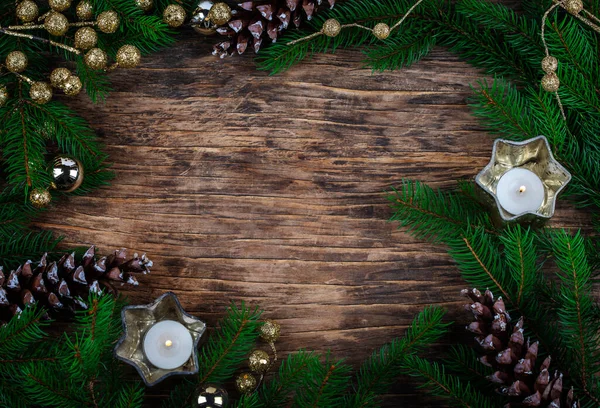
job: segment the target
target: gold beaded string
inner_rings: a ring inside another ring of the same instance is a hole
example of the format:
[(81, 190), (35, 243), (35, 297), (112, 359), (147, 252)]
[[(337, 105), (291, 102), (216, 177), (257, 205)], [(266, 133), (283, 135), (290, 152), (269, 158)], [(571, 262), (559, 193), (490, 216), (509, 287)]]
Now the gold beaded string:
[(567, 0), (555, 1), (554, 4), (547, 9), (543, 16), (541, 24), (541, 37), (545, 52), (546, 57), (542, 61), (542, 67), (546, 74), (542, 79), (542, 86), (546, 91), (553, 92), (560, 109), (563, 120), (566, 120), (566, 116), (564, 110), (558, 91), (560, 81), (555, 72), (558, 64), (556, 59), (550, 55), (545, 36), (545, 28), (547, 19), (550, 13), (557, 7)]
[[(59, 42), (44, 38), (35, 36), (34, 35), (17, 32), (14, 31), (16, 27), (19, 31), (24, 29), (20, 28), (24, 26), (11, 26), (4, 28), (0, 27), (0, 33), (11, 36), (24, 38), (45, 43), (65, 50), (79, 55), (82, 52), (75, 48)], [(43, 28), (43, 26), (38, 26), (38, 28)]]

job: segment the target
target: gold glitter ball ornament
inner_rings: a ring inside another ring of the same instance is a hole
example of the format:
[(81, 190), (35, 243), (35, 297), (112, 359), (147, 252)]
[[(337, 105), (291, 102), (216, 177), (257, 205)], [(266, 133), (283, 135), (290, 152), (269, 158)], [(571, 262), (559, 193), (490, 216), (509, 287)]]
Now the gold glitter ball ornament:
[(19, 51), (11, 51), (7, 56), (5, 62), (6, 67), (10, 72), (17, 73), (23, 72), (27, 68), (28, 62), (28, 58), (23, 52)]
[(35, 188), (30, 192), (29, 199), (32, 205), (37, 208), (41, 208), (45, 207), (49, 205), (51, 201), (51, 195), (49, 190), (45, 189)]
[(75, 34), (75, 38), (74, 42), (75, 48), (86, 50), (93, 48), (96, 46), (98, 40), (98, 36), (96, 32), (93, 28), (89, 27), (82, 27), (77, 30)]
[(56, 11), (61, 12), (62, 12), (70, 8), (71, 4), (71, 0), (49, 0), (48, 3), (51, 8)]
[(263, 374), (269, 369), (270, 365), (270, 358), (267, 352), (260, 350), (254, 350), (250, 355), (248, 359), (248, 366), (252, 372), (259, 374)]
[(186, 13), (184, 9), (179, 5), (173, 4), (169, 4), (165, 9), (163, 13), (163, 21), (171, 27), (176, 28), (181, 26), (184, 22), (186, 17)]
[(555, 92), (559, 89), (560, 83), (560, 81), (558, 77), (555, 73), (547, 73), (542, 79), (541, 84), (543, 89), (548, 92)]
[(140, 62), (141, 58), (141, 54), (140, 50), (136, 47), (132, 45), (125, 45), (120, 47), (117, 53), (116, 58), (119, 67), (126, 68), (135, 68)]
[(92, 3), (88, 0), (82, 0), (77, 4), (76, 9), (76, 13), (77, 17), (81, 20), (88, 20), (92, 19), (93, 15), (93, 7)]
[(564, 4), (564, 8), (570, 13), (574, 15), (578, 14), (583, 10), (584, 6), (583, 1), (581, 0), (567, 0)]
[(70, 71), (66, 68), (61, 67), (59, 68), (54, 69), (50, 75), (50, 81), (51, 85), (55, 88), (62, 88), (67, 79), (72, 75)]
[(9, 97), (8, 89), (4, 86), (0, 86), (0, 107), (3, 107), (6, 103), (8, 101)]
[(237, 390), (241, 393), (251, 393), (256, 387), (257, 383), (257, 379), (249, 372), (245, 372), (238, 375), (235, 381), (236, 386)]
[(54, 36), (63, 36), (68, 31), (69, 27), (69, 22), (67, 18), (62, 14), (58, 12), (50, 12), (47, 16), (44, 21), (44, 27), (48, 33)]
[(281, 329), (279, 324), (274, 321), (270, 320), (266, 320), (262, 325), (259, 330), (260, 337), (264, 340), (270, 343), (275, 342), (279, 338)]
[(87, 52), (84, 58), (85, 64), (90, 68), (96, 70), (101, 70), (107, 67), (106, 66), (108, 61), (108, 57), (106, 53), (102, 49), (98, 48), (93, 48)]
[(97, 24), (99, 29), (104, 33), (110, 34), (116, 32), (119, 27), (120, 21), (118, 14), (114, 11), (105, 11), (100, 14), (97, 19)]
[(213, 5), (210, 10), (208, 15), (208, 19), (212, 22), (217, 25), (222, 25), (226, 24), (230, 20), (232, 16), (232, 12), (230, 6), (223, 2), (218, 2)]
[(379, 23), (373, 28), (373, 33), (378, 39), (383, 40), (387, 39), (389, 36), (391, 31), (389, 26), (387, 24), (383, 23)]
[(68, 96), (75, 96), (79, 94), (81, 92), (82, 88), (82, 83), (79, 77), (75, 75), (70, 75), (64, 83), (62, 89), (64, 93)]
[(63, 192), (71, 192), (78, 188), (82, 184), (84, 172), (82, 165), (79, 161), (69, 156), (61, 155), (54, 158), (52, 170), (53, 187)]
[(39, 104), (45, 104), (49, 102), (52, 98), (53, 93), (52, 88), (50, 84), (45, 82), (32, 82), (29, 93), (30, 98), (35, 102)]
[(39, 13), (39, 9), (37, 5), (34, 1), (30, 0), (23, 0), (17, 5), (16, 12), (17, 17), (23, 22), (26, 23), (32, 22), (38, 17)]
[(333, 19), (329, 19), (324, 22), (322, 30), (325, 35), (331, 37), (336, 37), (341, 31), (341, 25), (337, 20)]
[(544, 72), (548, 73), (552, 73), (556, 71), (558, 66), (558, 61), (555, 57), (551, 56), (546, 56), (542, 61), (541, 65)]
[(143, 11), (147, 12), (151, 10), (153, 8), (154, 4), (153, 0), (135, 0), (135, 3), (137, 7)]

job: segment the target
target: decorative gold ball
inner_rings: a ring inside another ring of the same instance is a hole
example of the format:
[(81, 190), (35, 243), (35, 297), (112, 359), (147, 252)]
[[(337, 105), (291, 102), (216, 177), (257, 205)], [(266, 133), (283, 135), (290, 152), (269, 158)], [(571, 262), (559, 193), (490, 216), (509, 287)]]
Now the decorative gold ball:
[(48, 33), (54, 36), (63, 36), (68, 31), (69, 27), (69, 22), (67, 18), (62, 14), (58, 12), (53, 11), (48, 14), (44, 21), (44, 27)]
[(93, 28), (89, 27), (82, 27), (77, 30), (75, 34), (75, 38), (74, 42), (75, 48), (87, 50), (92, 48), (96, 46), (98, 38), (98, 36), (96, 32)]
[(71, 192), (78, 188), (83, 183), (84, 170), (81, 164), (77, 159), (64, 155), (60, 155), (54, 158), (52, 172), (53, 184), (56, 189), (65, 192)]
[(39, 104), (45, 104), (49, 102), (52, 98), (53, 93), (52, 88), (50, 84), (45, 82), (32, 82), (29, 93), (30, 98), (35, 102)]
[(93, 48), (87, 52), (84, 58), (85, 64), (90, 68), (96, 70), (101, 70), (105, 68), (108, 62), (108, 57), (106, 53), (102, 49), (98, 48)]
[(153, 7), (154, 5), (154, 1), (152, 0), (135, 0), (135, 3), (138, 8), (146, 12), (150, 11)]
[(125, 45), (120, 47), (117, 53), (116, 58), (119, 67), (126, 68), (135, 68), (140, 62), (141, 58), (141, 54), (140, 50), (136, 47), (132, 45)]
[(583, 1), (581, 0), (567, 0), (564, 4), (564, 8), (570, 13), (574, 15), (578, 14), (583, 10), (584, 6)]
[(37, 5), (34, 1), (30, 0), (23, 0), (17, 5), (16, 12), (17, 17), (24, 23), (28, 23), (33, 21), (37, 18), (39, 14), (39, 10)]
[(259, 331), (260, 337), (264, 340), (270, 343), (275, 342), (279, 338), (281, 329), (279, 324), (274, 321), (270, 320), (266, 320), (260, 328)]
[(373, 29), (373, 33), (378, 39), (383, 40), (387, 39), (389, 36), (391, 31), (389, 26), (387, 24), (383, 23), (378, 23)]
[(251, 393), (255, 388), (257, 384), (257, 380), (250, 372), (245, 372), (238, 375), (235, 381), (237, 390), (241, 393)]
[(560, 81), (558, 77), (555, 73), (547, 73), (542, 79), (541, 84), (543, 89), (547, 91), (548, 92), (555, 92), (559, 89), (560, 83)]
[(105, 11), (100, 14), (97, 19), (97, 24), (99, 29), (104, 33), (110, 34), (116, 32), (119, 27), (120, 21), (118, 14), (114, 11)]
[(8, 89), (4, 86), (0, 86), (0, 107), (3, 107), (6, 103), (8, 101), (9, 97)]
[(51, 195), (48, 189), (35, 188), (30, 192), (29, 199), (32, 205), (37, 208), (41, 208), (45, 207), (50, 204), (51, 200)]
[(77, 17), (81, 20), (88, 20), (92, 19), (93, 15), (93, 7), (92, 3), (88, 0), (82, 0), (77, 4), (76, 9), (76, 13)]
[(62, 88), (67, 79), (72, 75), (70, 71), (66, 68), (57, 68), (52, 71), (50, 75), (50, 81), (51, 85), (55, 88)]
[(340, 33), (341, 29), (341, 25), (337, 20), (333, 19), (329, 19), (324, 22), (322, 30), (324, 34), (330, 37), (335, 37)]
[(67, 96), (75, 96), (79, 94), (82, 89), (82, 83), (79, 77), (75, 75), (72, 75), (68, 77), (68, 78), (64, 83), (62, 88), (64, 92)]
[(12, 51), (6, 56), (5, 64), (8, 70), (14, 73), (18, 73), (23, 72), (27, 68), (28, 62), (28, 58), (23, 52), (19, 51)]
[(184, 22), (186, 17), (186, 13), (184, 9), (179, 5), (173, 4), (169, 4), (165, 9), (163, 13), (163, 21), (171, 27), (176, 28), (181, 26)]
[(230, 6), (223, 2), (218, 2), (213, 5), (210, 10), (208, 16), (209, 20), (216, 25), (222, 25), (226, 24), (230, 20), (232, 16), (232, 12)]
[(558, 66), (558, 61), (555, 57), (551, 56), (546, 56), (542, 61), (541, 66), (542, 64), (542, 69), (547, 73), (552, 73), (556, 71)]
[(258, 374), (263, 374), (269, 369), (270, 365), (270, 358), (267, 352), (260, 350), (254, 350), (250, 355), (248, 359), (248, 365), (251, 371)]
[(71, 4), (71, 0), (49, 0), (48, 3), (51, 8), (55, 11), (62, 12), (70, 8)]

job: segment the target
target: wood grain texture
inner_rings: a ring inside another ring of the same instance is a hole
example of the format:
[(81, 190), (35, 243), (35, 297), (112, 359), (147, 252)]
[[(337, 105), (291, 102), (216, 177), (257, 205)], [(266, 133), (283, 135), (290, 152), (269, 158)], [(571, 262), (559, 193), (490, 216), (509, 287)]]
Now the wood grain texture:
[[(355, 50), (320, 56), (275, 77), (256, 71), (250, 57), (219, 60), (210, 55), (210, 45), (193, 37), (166, 51), (145, 59), (140, 69), (113, 73), (115, 91), (104, 105), (94, 106), (83, 97), (72, 103), (101, 135), (117, 176), (112, 186), (85, 197), (72, 197), (62, 202), (36, 224), (66, 236), (64, 246), (96, 244), (104, 254), (118, 246), (148, 253), (156, 264), (152, 274), (141, 278), (139, 289), (126, 292), (134, 302), (146, 303), (168, 290), (176, 292), (187, 310), (214, 325), (230, 302), (242, 300), (265, 309), (265, 316), (280, 321), (284, 333), (278, 345), (284, 355), (300, 348), (324, 351), (330, 348), (334, 355), (357, 365), (374, 349), (402, 334), (414, 315), (429, 303), (448, 307), (451, 317), (464, 320), (459, 292), (464, 285), (443, 247), (430, 245), (409, 237), (387, 221), (391, 214), (383, 192), (404, 177), (419, 179), (437, 186), (451, 185), (457, 178), (474, 176), (489, 160), (493, 137), (485, 134), (465, 103), (481, 74), (440, 48), (420, 63), (402, 71), (371, 74), (370, 70), (361, 68), (361, 53)], [(385, 406), (437, 406), (437, 402), (419, 397), (414, 384), (403, 378), (386, 398)], [(573, 212), (561, 201), (555, 223), (564, 226), (581, 225), (586, 214)], [(148, 406), (154, 406), (172, 383), (149, 391)]]

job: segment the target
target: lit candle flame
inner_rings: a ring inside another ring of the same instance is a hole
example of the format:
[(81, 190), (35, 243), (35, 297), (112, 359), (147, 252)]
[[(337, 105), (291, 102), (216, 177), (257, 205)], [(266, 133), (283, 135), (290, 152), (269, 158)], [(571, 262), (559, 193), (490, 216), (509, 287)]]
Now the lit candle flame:
[(523, 193), (526, 191), (526, 186), (521, 186), (518, 191), (522, 194)]
[(172, 342), (171, 340), (167, 340), (165, 343), (166, 348), (167, 347), (171, 347), (173, 343)]

